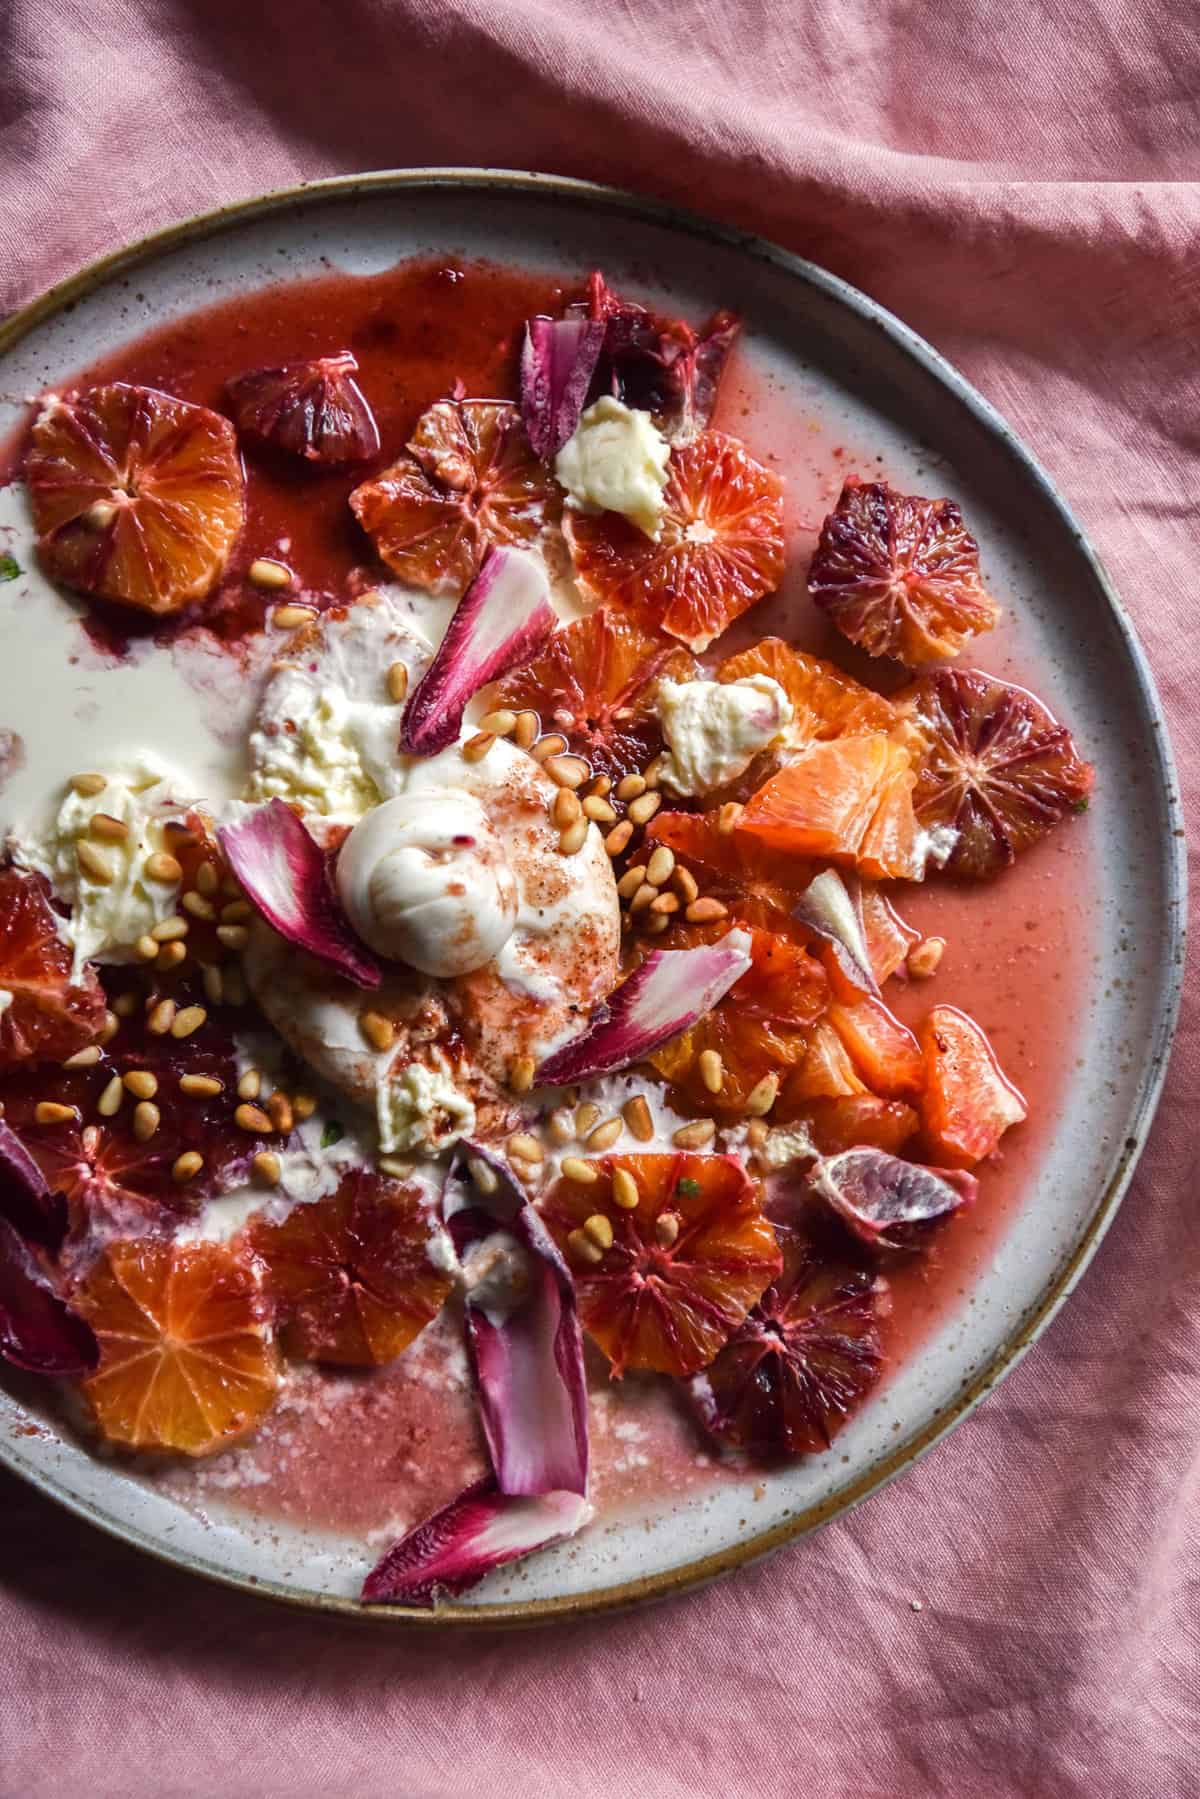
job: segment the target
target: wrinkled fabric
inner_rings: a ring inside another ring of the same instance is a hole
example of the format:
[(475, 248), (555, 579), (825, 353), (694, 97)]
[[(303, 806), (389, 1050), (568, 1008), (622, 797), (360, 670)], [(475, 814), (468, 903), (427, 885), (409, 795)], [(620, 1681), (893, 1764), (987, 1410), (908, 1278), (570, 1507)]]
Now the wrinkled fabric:
[[(5, 0), (0, 19), (0, 309), (14, 306), (88, 258), (193, 211), (304, 177), (396, 164), (482, 163), (595, 177), (692, 205), (781, 241), (862, 286), (944, 350), (1009, 418), (1070, 497), (1122, 592), (1156, 669), (1189, 799), (1200, 776), (1195, 500), (1200, 483), (1200, 136), (1195, 10), (1188, 0), (966, 0), (954, 7), (897, 0), (313, 0)], [(998, 1393), (906, 1477), (806, 1543), (670, 1606), (537, 1634), (413, 1637), (325, 1622), (210, 1588), (120, 1547), (5, 1477), (0, 1552), (0, 1792), (35, 1796), (387, 1796), (803, 1794), (841, 1799), (1020, 1796), (1051, 1799), (1179, 1799), (1196, 1791), (1200, 1442), (1200, 1233), (1193, 1106), (1200, 1038), (1193, 981), (1158, 1123), (1122, 1210), (1080, 1292)]]

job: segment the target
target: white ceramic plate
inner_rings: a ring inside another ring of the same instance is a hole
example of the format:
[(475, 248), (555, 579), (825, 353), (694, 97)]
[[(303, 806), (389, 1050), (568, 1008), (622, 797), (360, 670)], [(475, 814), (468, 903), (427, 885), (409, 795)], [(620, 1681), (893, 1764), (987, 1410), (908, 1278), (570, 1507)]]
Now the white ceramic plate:
[[(613, 281), (653, 292), (653, 273), (669, 269), (671, 308), (699, 317), (726, 303), (743, 313), (754, 369), (856, 442), (878, 444), (893, 480), (926, 491), (920, 472), (936, 461), (938, 488), (960, 499), (1001, 589), (1020, 597), (1026, 640), (1054, 675), (1054, 701), (1098, 766), (1094, 962), (1077, 1053), (1058, 1122), (1036, 1169), (1037, 1203), (1021, 1210), (970, 1297), (839, 1438), (835, 1451), (767, 1477), (747, 1524), (750, 1477), (692, 1501), (611, 1517), (576, 1541), (494, 1577), (438, 1619), (495, 1623), (628, 1603), (705, 1580), (822, 1523), (881, 1485), (953, 1426), (1016, 1360), (1072, 1289), (1111, 1219), (1150, 1125), (1174, 1025), (1182, 955), (1184, 877), (1179, 803), (1162, 714), (1139, 646), (1098, 562), (1051, 484), (998, 416), (929, 346), (857, 291), (773, 246), (587, 183), (490, 171), (418, 171), (342, 179), (264, 198), (185, 224), (108, 259), (37, 302), (0, 330), (4, 396), (32, 395), (147, 329), (210, 301), (334, 267), (370, 273), (411, 254), (450, 253), (562, 270), (602, 266)], [(205, 1519), (76, 1444), (42, 1409), (30, 1384), (0, 1389), (0, 1459), (51, 1496), (125, 1540), (210, 1577), (313, 1606), (358, 1611), (354, 1596), (373, 1555), (361, 1542), (255, 1520), (208, 1500)], [(73, 627), (61, 602), (36, 575), (0, 590), (0, 722), (27, 737), (28, 765), (0, 796), (4, 825), (57, 776), (52, 696), (62, 692)], [(145, 668), (75, 682), (93, 713), (97, 757), (127, 741), (128, 711), (146, 696)], [(181, 720), (180, 760), (205, 753), (198, 721)], [(19, 489), (0, 494), (0, 520), (26, 532)], [(0, 432), (18, 422), (19, 404), (0, 400)], [(1138, 804), (1108, 805), (1104, 796), (1134, 793)]]

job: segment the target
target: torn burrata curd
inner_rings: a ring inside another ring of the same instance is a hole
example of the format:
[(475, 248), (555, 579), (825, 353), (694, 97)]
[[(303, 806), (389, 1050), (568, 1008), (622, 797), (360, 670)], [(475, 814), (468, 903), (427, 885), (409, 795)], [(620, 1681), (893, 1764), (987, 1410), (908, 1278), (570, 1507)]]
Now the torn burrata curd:
[(366, 1600), (426, 1604), (631, 1502), (647, 1503), (821, 1453), (935, 1320), (964, 1299), (1037, 1165), (1071, 1047), (1082, 931), (1072, 928), (1092, 771), (1043, 701), (1019, 619), (1001, 611), (956, 502), (905, 491), (751, 376), (732, 312), (702, 322), (662, 316), (605, 283), (422, 263), (269, 290), (175, 322), (42, 398), (8, 470), (23, 509), (5, 572), (40, 569), (38, 642), (62, 644), (62, 677), (30, 706), (9, 682), (10, 810), (0, 909), (1, 1346), (12, 1364), (59, 1382), (78, 1429), (193, 1506), (214, 1495), (378, 1546)]

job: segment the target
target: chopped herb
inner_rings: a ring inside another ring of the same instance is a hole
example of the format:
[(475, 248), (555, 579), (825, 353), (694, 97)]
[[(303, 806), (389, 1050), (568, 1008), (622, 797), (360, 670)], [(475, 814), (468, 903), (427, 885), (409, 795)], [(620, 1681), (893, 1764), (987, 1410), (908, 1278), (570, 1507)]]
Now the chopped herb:
[(1089, 799), (1085, 796), (1075, 802), (1073, 808), (1074, 812), (1081, 814), (1087, 812), (1089, 808)]
[(2, 553), (0, 557), (0, 582), (7, 582), (18, 578), (22, 571), (18, 562), (10, 553)]
[(677, 1184), (677, 1192), (687, 1197), (697, 1196), (701, 1190), (700, 1182), (692, 1178), (686, 1177), (679, 1180)]
[(322, 1132), (321, 1141), (322, 1148), (327, 1148), (333, 1146), (343, 1138), (345, 1134), (344, 1126), (337, 1119), (327, 1121)]

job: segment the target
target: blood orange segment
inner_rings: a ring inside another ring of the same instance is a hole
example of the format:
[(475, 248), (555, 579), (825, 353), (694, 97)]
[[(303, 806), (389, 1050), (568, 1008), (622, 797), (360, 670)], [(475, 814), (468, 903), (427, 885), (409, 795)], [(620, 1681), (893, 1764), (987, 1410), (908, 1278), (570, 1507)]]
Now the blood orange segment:
[(775, 774), (751, 797), (738, 821), (735, 834), (740, 844), (752, 841), (770, 849), (782, 860), (793, 856), (831, 860), (876, 878), (922, 879), (925, 857), (911, 799), (915, 778), (905, 746), (879, 732), (814, 745)]
[(920, 1092), (925, 1082), (925, 1063), (918, 1040), (890, 1011), (881, 1001), (866, 996), (851, 1005), (838, 1002), (829, 1007), (829, 1021), (839, 1036), (858, 1072), (872, 1091), (889, 1098), (910, 1096)]
[(359, 365), (351, 352), (344, 352), (278, 367), (250, 370), (226, 383), (226, 390), (238, 429), (244, 434), (316, 464), (338, 465), (371, 459), (380, 449), (379, 431), (369, 405), (354, 378)]
[(43, 1060), (62, 1061), (94, 1040), (104, 1021), (105, 999), (94, 971), (88, 966), (77, 983), (72, 980), (72, 951), (58, 934), (41, 878), (11, 866), (0, 868), (0, 987), (9, 997), (0, 1018), (0, 1069)]
[(672, 449), (658, 540), (653, 540), (621, 516), (612, 512), (590, 515), (568, 508), (563, 523), (579, 583), (587, 594), (630, 611), (641, 623), (674, 636), (699, 653), (750, 606), (777, 586), (784, 568), (782, 489), (779, 478), (754, 460), (737, 439), (709, 430)]
[(172, 613), (208, 594), (222, 572), (244, 520), (244, 483), (233, 426), (218, 414), (149, 388), (114, 382), (47, 403), (34, 426), (25, 467), (41, 561), (51, 577), (90, 594), (157, 614)]
[(863, 1095), (868, 1090), (860, 1077), (840, 1035), (830, 1020), (821, 1018), (813, 1029), (804, 1059), (788, 1081), (779, 1116), (791, 1119), (808, 1102), (825, 1099), (838, 1099)]
[(96, 1425), (107, 1441), (135, 1450), (179, 1453), (196, 1457), (211, 1454), (251, 1431), (273, 1406), (279, 1386), (279, 1365), (259, 1268), (251, 1258), (224, 1244), (201, 1242), (183, 1245), (145, 1239), (113, 1243), (71, 1297), (73, 1305), (93, 1328), (100, 1346), (100, 1368), (81, 1385)]
[(844, 635), (872, 656), (892, 656), (913, 667), (956, 655), (970, 637), (993, 628), (999, 611), (980, 579), (978, 545), (966, 529), (959, 507), (951, 500), (900, 495), (886, 483), (846, 483), (835, 511), (827, 516), (809, 572), (809, 593)]
[(401, 460), (355, 489), (349, 501), (361, 525), (373, 539), (380, 557), (401, 579), (431, 591), (460, 596), (478, 572), (488, 546), (531, 547), (557, 512), (554, 483), (528, 444), (518, 410), (508, 403), (486, 400), (442, 400), (423, 414)]
[(321, 1201), (296, 1205), (280, 1223), (260, 1214), (245, 1228), (245, 1242), (266, 1266), (268, 1290), (277, 1308), (287, 1354), (304, 1359), (353, 1367), (377, 1366), (395, 1358), (442, 1309), (453, 1281), (430, 1260), (431, 1220), (417, 1187), (357, 1169), (345, 1176), (336, 1192)]
[(974, 1020), (956, 1008), (944, 1005), (933, 1008), (919, 1031), (925, 1066), (925, 1089), (920, 1104), (922, 1123), (932, 1160), (954, 1169), (968, 1169), (994, 1152), (1006, 1129), (1025, 1120), (1028, 1111), (1022, 1096), (1003, 1073), (984, 1032)]
[(821, 1255), (804, 1239), (780, 1229), (784, 1270), (711, 1366), (691, 1383), (691, 1396), (703, 1425), (721, 1442), (766, 1460), (824, 1451), (879, 1380), (883, 1365), (874, 1281), (867, 1273)]
[(921, 933), (903, 920), (896, 911), (889, 898), (880, 888), (870, 881), (861, 881), (859, 888), (863, 929), (874, 976), (881, 985), (902, 966), (909, 951), (921, 938)]
[(655, 687), (661, 678), (685, 681), (695, 676), (695, 664), (686, 649), (646, 634), (629, 616), (602, 607), (588, 616), (559, 628), (535, 661), (496, 684), (487, 697), (488, 706), (537, 711), (545, 729), (566, 735), (571, 751), (584, 757), (594, 770), (614, 778), (640, 770), (663, 745), (654, 703)]
[(1094, 769), (1079, 757), (1070, 734), (1031, 693), (977, 671), (939, 670), (925, 675), (897, 699), (910, 714), (922, 742), (914, 801), (919, 822), (928, 829), (942, 827), (958, 833), (946, 867), (954, 874), (986, 879), (1012, 863), (1017, 855), (1073, 813), (1084, 809), (1094, 782)]
[(788, 733), (789, 746), (794, 749), (806, 747), (810, 742), (831, 740), (844, 736), (891, 731), (897, 720), (891, 703), (840, 670), (837, 665), (793, 648), (779, 638), (770, 637), (721, 663), (716, 671), (717, 681), (728, 683), (758, 675), (772, 678), (782, 686), (792, 703), (794, 717)]
[(870, 1093), (838, 1098), (827, 1098), (810, 1101), (800, 1114), (809, 1127), (815, 1147), (824, 1155), (834, 1155), (854, 1147), (872, 1147), (894, 1155), (913, 1137), (920, 1124), (918, 1113), (904, 1101), (883, 1099)]
[[(695, 1372), (711, 1361), (782, 1266), (773, 1228), (762, 1213), (756, 1188), (739, 1163), (730, 1157), (681, 1154), (606, 1156), (589, 1163), (597, 1178), (586, 1184), (560, 1175), (542, 1203), (543, 1218), (574, 1270), (582, 1324), (609, 1358), (616, 1379), (628, 1370), (650, 1370), (679, 1376)], [(584, 1227), (597, 1216), (607, 1222), (594, 1228), (599, 1238), (612, 1232), (612, 1244), (597, 1258), (580, 1250), (580, 1241), (594, 1242)], [(614, 1176), (620, 1197), (627, 1200), (636, 1189), (637, 1205), (629, 1210), (614, 1197)]]

